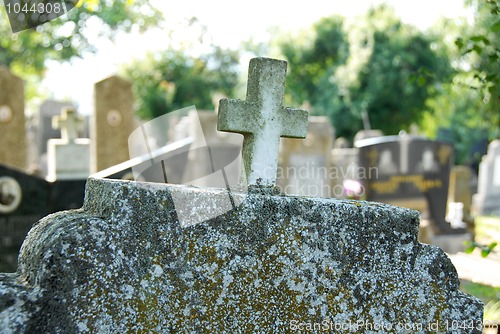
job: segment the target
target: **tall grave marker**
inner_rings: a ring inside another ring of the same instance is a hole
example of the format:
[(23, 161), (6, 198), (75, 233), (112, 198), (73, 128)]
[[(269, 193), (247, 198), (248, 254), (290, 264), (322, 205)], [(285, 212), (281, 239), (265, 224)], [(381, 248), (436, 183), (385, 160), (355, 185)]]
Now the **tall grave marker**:
[(24, 108), (24, 84), (22, 80), (10, 72), (9, 69), (0, 66), (0, 158), (0, 162), (23, 170), (27, 168), (26, 131)]
[(112, 76), (95, 84), (95, 110), (93, 119), (92, 154), (92, 172), (97, 172), (126, 161), (129, 159), (128, 138), (133, 130), (133, 103), (132, 84), (123, 78), (116, 76)]
[(460, 215), (459, 210), (461, 206), (463, 218), (462, 221), (466, 223), (468, 231), (474, 234), (474, 218), (471, 214), (472, 198), (472, 183), (473, 173), (470, 167), (466, 166), (454, 166), (451, 171), (450, 180), (448, 199), (448, 222), (453, 218), (453, 207), (456, 207), (456, 212)]

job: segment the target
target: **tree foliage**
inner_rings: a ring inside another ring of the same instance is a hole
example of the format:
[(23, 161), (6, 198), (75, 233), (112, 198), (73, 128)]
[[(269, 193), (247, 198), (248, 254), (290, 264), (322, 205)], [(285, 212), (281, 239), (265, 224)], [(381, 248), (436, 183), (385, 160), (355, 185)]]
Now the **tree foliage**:
[(9, 67), (19, 74), (33, 74), (38, 75), (43, 74), (45, 60), (68, 60), (76, 56), (81, 56), (84, 51), (95, 51), (91, 36), (94, 31), (99, 31), (99, 35), (112, 39), (118, 30), (128, 32), (134, 29), (145, 29), (158, 23), (161, 19), (160, 13), (150, 5), (147, 0), (116, 0), (112, 1), (96, 0), (79, 1), (78, 6), (61, 17), (32, 29), (27, 30), (16, 33), (12, 33), (4, 6), (0, 10), (0, 33), (2, 37), (0, 41), (0, 64)]
[(495, 136), (500, 136), (500, 37), (500, 0), (468, 0), (468, 4), (474, 11), (474, 25), (470, 31), (466, 34), (457, 38), (455, 43), (462, 54), (460, 60), (468, 65), (462, 68), (462, 76), (455, 81), (460, 84), (481, 92), (483, 100), (487, 106), (481, 116), (487, 122), (491, 124), (496, 124), (497, 128)]
[(135, 93), (140, 103), (138, 107), (138, 115), (145, 119), (151, 119), (175, 110), (194, 105), (199, 109), (213, 109), (213, 97), (217, 92), (231, 97), (238, 82), (238, 55), (235, 51), (225, 50), (214, 46), (211, 52), (200, 56), (190, 56), (187, 51), (170, 49), (163, 52), (151, 53), (145, 59), (137, 60), (128, 65), (124, 69), (125, 76), (131, 79), (134, 84)]
[(499, 57), (500, 40), (497, 38), (496, 25), (500, 20), (498, 13), (498, 2), (486, 1), (479, 2), (469, 1), (469, 5), (474, 8), (475, 20), (471, 23), (464, 19), (460, 20), (443, 19), (435, 25), (429, 33), (435, 36), (434, 48), (447, 55), (454, 70), (451, 81), (432, 88), (435, 92), (426, 102), (426, 109), (420, 121), (421, 127), (429, 137), (435, 137), (439, 129), (446, 128), (455, 146), (456, 152), (456, 163), (468, 165), (477, 170), (488, 141), (499, 136), (499, 87), (498, 76), (500, 72)]
[(383, 5), (372, 9), (361, 19), (350, 24), (340, 17), (324, 19), (314, 26), (314, 36), (299, 42), (290, 40), (282, 42), (282, 50), (290, 65), (290, 75), (288, 91), (295, 102), (300, 103), (306, 100), (311, 104), (314, 113), (328, 115), (336, 129), (337, 135), (352, 138), (355, 133), (363, 127), (363, 114), (368, 114), (372, 127), (380, 129), (387, 134), (394, 134), (418, 121), (426, 100), (432, 92), (429, 87), (441, 81), (446, 81), (451, 72), (446, 58), (431, 49), (432, 39), (411, 26), (403, 24), (390, 7)]

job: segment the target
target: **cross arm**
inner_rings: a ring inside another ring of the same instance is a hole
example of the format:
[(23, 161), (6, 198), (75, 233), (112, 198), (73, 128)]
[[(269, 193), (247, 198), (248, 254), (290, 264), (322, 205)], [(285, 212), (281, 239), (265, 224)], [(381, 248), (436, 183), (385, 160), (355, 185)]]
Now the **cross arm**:
[(281, 137), (298, 138), (305, 138), (307, 134), (308, 128), (308, 113), (306, 110), (295, 108), (284, 108), (281, 113), (282, 117), (282, 124)]

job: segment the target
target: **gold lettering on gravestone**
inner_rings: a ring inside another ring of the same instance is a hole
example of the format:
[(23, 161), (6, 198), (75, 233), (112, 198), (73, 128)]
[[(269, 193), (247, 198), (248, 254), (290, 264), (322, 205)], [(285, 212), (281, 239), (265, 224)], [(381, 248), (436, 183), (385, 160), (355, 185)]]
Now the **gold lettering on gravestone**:
[(426, 192), (432, 189), (441, 188), (443, 185), (441, 180), (437, 179), (426, 179), (421, 175), (398, 175), (396, 176), (392, 176), (389, 180), (385, 181), (377, 181), (372, 183), (370, 187), (374, 191), (380, 194), (392, 194), (396, 192), (402, 183), (408, 183), (412, 184), (421, 192)]
[(381, 181), (373, 182), (370, 186), (371, 189), (376, 192), (380, 194), (390, 194), (395, 193), (399, 186), (399, 183), (394, 181), (391, 177), (391, 179), (387, 181)]

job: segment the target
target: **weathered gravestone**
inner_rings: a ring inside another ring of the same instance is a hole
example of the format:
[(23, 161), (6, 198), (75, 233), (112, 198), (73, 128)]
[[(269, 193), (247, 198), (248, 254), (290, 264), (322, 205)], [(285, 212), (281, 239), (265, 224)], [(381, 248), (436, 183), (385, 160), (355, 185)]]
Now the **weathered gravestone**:
[[(58, 213), (42, 219), (31, 231), (23, 246), (17, 274), (0, 274), (0, 318), (6, 331), (17, 333), (46, 332), (84, 333), (123, 332), (175, 333), (181, 332), (239, 333), (243, 332), (276, 333), (315, 331), (366, 333), (427, 333), (432, 332), (481, 333), (482, 303), (458, 290), (459, 281), (452, 263), (439, 248), (417, 243), (418, 215), (416, 211), (379, 204), (351, 201), (273, 195), (274, 177), (258, 168), (275, 167), (278, 149), (262, 156), (254, 153), (256, 141), (244, 140), (254, 149), (244, 148), (244, 164), (253, 167), (247, 174), (251, 193), (233, 193), (236, 207), (209, 221), (204, 218), (226, 200), (228, 190), (98, 179), (88, 179), (85, 202), (82, 209)], [(267, 59), (252, 60), (249, 78), (249, 92), (264, 79), (279, 74), (278, 87), (270, 86), (254, 93), (254, 112), (265, 111), (261, 118), (254, 116), (249, 130), (256, 135), (268, 130), (275, 140), (284, 134), (298, 136), (305, 133), (306, 119), (290, 128), (278, 114), (293, 116), (302, 115), (301, 111), (283, 109), (280, 102), (266, 104), (274, 89), (282, 92), (286, 62)], [(239, 109), (223, 109), (238, 103), (221, 101), (223, 119)], [(223, 128), (235, 129), (226, 122)]]
[(477, 214), (493, 214), (500, 215), (500, 140), (493, 140), (488, 147), (488, 153), (481, 162), (479, 168), (478, 193), (474, 195), (473, 201), (474, 203), (474, 209)]
[(61, 116), (54, 116), (53, 121), (53, 127), (61, 129), (61, 139), (50, 139), (48, 143), (48, 172), (47, 179), (52, 181), (66, 179), (84, 179), (88, 177), (90, 173), (90, 139), (86, 138), (78, 138), (78, 130), (84, 123), (83, 118), (78, 115), (75, 109), (71, 108), (63, 108)]
[(241, 160), (240, 156), (242, 143), (241, 135), (225, 132), (217, 131), (217, 113), (208, 111), (200, 111), (192, 110), (189, 115), (190, 133), (194, 140), (193, 145), (189, 152), (186, 170), (183, 180), (183, 184), (190, 184), (198, 186), (205, 186), (226, 188), (230, 185), (237, 185), (239, 181), (241, 166)]
[(6, 68), (0, 66), (0, 162), (18, 168), (23, 169), (27, 168), (26, 131), (24, 109), (24, 85), (23, 80), (14, 75)]
[(92, 141), (92, 172), (97, 172), (129, 160), (128, 138), (133, 130), (133, 100), (132, 87), (131, 83), (117, 76), (112, 76), (95, 84), (95, 108), (93, 120)]
[(306, 140), (286, 138), (281, 139), (278, 175), (278, 184), (284, 194), (320, 197), (332, 197), (334, 194), (331, 183), (331, 152), (333, 145), (333, 129), (327, 117), (319, 116), (309, 117), (308, 130)]
[(463, 241), (468, 240), (472, 237), (462, 228), (453, 228), (446, 220), (447, 203), (450, 173), (453, 162), (454, 149), (452, 145), (442, 142), (429, 140), (422, 137), (407, 135), (399, 135), (367, 139), (357, 142), (360, 152), (360, 165), (367, 170), (371, 171), (375, 167), (376, 173), (364, 179), (366, 198), (371, 201), (381, 202), (416, 209), (423, 213), (430, 223), (430, 228), (426, 232), (429, 236), (423, 236), (423, 241), (434, 244), (438, 244), (449, 252), (456, 252), (463, 248)]

